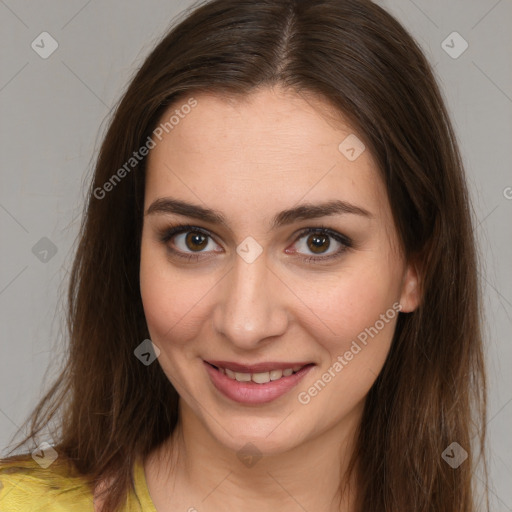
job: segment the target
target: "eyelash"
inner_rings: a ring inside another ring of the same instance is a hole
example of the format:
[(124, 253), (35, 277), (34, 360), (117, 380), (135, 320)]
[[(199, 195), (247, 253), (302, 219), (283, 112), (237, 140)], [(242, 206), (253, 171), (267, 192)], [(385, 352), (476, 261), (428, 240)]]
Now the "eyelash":
[[(307, 263), (321, 263), (331, 259), (340, 257), (344, 252), (353, 247), (353, 243), (351, 239), (337, 232), (323, 226), (314, 228), (306, 228), (300, 231), (297, 236), (294, 243), (308, 235), (313, 234), (329, 236), (341, 244), (343, 246), (333, 254), (326, 256), (310, 256), (301, 258)], [(190, 225), (177, 225), (163, 230), (159, 236), (160, 241), (176, 256), (184, 259), (188, 261), (202, 259), (201, 252), (195, 253), (184, 253), (171, 248), (168, 242), (176, 235), (188, 232), (192, 232), (199, 233), (214, 240), (211, 234), (205, 229)]]

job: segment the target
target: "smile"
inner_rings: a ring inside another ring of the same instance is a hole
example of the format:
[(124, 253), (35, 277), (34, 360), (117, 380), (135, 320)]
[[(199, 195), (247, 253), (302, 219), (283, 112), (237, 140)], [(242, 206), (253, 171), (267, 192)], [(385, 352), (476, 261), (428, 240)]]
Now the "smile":
[(281, 379), (283, 376), (286, 377), (298, 372), (303, 366), (294, 366), (296, 367), (283, 369), (273, 370), (265, 372), (251, 373), (235, 372), (227, 368), (216, 368), (222, 373), (226, 375), (231, 379), (236, 380), (239, 382), (247, 382), (251, 381), (258, 384), (262, 384)]
[(225, 396), (236, 402), (248, 404), (263, 404), (274, 400), (291, 390), (309, 371), (315, 365), (312, 363), (299, 363), (295, 364), (285, 363), (264, 364), (245, 366), (234, 363), (212, 361), (208, 362), (204, 361), (206, 369), (215, 388)]

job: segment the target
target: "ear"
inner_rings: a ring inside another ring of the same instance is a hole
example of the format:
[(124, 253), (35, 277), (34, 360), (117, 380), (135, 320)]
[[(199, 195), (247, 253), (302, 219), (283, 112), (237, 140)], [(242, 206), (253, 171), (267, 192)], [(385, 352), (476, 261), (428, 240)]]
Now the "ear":
[(401, 312), (407, 313), (412, 312), (418, 307), (421, 301), (421, 294), (418, 267), (414, 262), (410, 262), (407, 266), (403, 280), (401, 294), (400, 298)]

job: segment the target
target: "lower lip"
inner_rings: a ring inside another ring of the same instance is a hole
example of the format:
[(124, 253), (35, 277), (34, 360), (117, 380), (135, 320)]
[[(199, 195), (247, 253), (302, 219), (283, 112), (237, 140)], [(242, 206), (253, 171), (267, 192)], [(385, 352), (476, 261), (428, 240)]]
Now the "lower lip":
[(277, 380), (262, 384), (255, 383), (251, 381), (247, 382), (239, 382), (228, 377), (208, 363), (204, 362), (205, 366), (214, 386), (223, 394), (235, 402), (247, 404), (263, 404), (268, 403), (280, 397), (297, 385), (314, 365), (307, 365), (297, 372), (289, 376), (283, 377)]

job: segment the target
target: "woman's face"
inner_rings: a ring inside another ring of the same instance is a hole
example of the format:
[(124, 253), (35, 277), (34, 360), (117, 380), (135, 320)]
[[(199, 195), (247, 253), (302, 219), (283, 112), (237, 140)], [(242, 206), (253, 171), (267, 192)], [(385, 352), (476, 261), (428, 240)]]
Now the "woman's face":
[[(328, 106), (319, 99), (270, 88), (234, 101), (203, 93), (177, 103), (161, 118), (164, 123), (174, 114), (173, 121), (160, 131), (148, 158), (140, 273), (141, 294), (151, 339), (160, 350), (158, 362), (180, 395), (181, 411), (223, 445), (238, 450), (250, 441), (264, 454), (283, 452), (341, 425), (350, 425), (359, 419), (366, 394), (377, 377), (388, 354), (400, 307), (406, 313), (417, 306), (416, 275), (400, 254), (398, 240), (384, 186), (370, 152), (362, 147), (350, 127), (325, 116)], [(186, 226), (182, 232), (169, 232), (177, 226)]]

